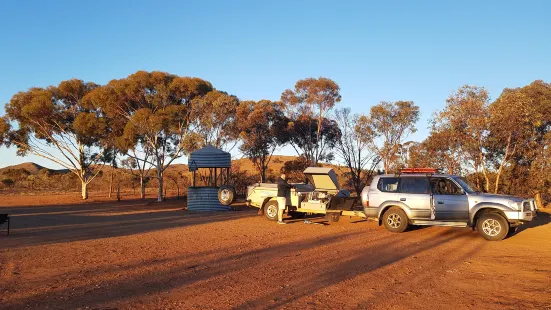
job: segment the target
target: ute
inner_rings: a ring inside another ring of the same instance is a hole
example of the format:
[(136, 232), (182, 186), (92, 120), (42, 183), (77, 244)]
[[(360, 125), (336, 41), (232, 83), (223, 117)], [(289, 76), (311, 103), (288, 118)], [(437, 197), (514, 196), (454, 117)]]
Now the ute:
[[(359, 201), (357, 197), (350, 197), (349, 191), (340, 189), (337, 176), (334, 170), (330, 168), (314, 167), (309, 167), (303, 172), (307, 180), (306, 183), (293, 184), (290, 195), (287, 200), (286, 209), (289, 216), (296, 218), (302, 218), (306, 213), (315, 214), (325, 214), (328, 221), (338, 221), (341, 215), (365, 217), (362, 210), (354, 210), (354, 205)], [(278, 207), (276, 199), (277, 195), (277, 184), (269, 183), (257, 183), (248, 187), (247, 192), (247, 205), (259, 208), (269, 220), (277, 220), (277, 213)]]
[(380, 225), (384, 225), (391, 232), (404, 232), (409, 225), (430, 225), (437, 226), (470, 227), (477, 230), (481, 236), (488, 240), (501, 240), (515, 231), (518, 226), (525, 222), (531, 221), (537, 214), (537, 209), (534, 199), (524, 199), (513, 196), (482, 193), (474, 190), (465, 179), (455, 175), (439, 174), (435, 169), (427, 168), (403, 169), (401, 174), (376, 176), (370, 184), (363, 189), (361, 196), (362, 204), (365, 216), (378, 219)]

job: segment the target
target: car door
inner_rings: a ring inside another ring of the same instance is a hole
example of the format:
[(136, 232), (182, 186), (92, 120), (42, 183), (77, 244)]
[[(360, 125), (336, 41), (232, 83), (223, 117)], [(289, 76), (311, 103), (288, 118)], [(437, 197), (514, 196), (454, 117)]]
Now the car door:
[(449, 178), (443, 177), (435, 177), (430, 179), (431, 190), (433, 195), (433, 204), (435, 208), (435, 220), (450, 221), (467, 221), (469, 217), (468, 214), (469, 208), (467, 195), (464, 192), (454, 181)]
[(430, 219), (431, 211), (431, 196), (429, 184), (429, 179), (425, 176), (402, 176), (400, 179), (398, 194), (399, 201), (405, 204), (409, 207), (412, 219)]

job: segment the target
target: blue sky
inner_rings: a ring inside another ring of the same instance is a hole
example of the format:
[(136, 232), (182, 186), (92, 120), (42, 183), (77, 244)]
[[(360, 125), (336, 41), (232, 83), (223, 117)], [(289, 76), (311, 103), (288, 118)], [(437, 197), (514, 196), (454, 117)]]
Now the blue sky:
[[(495, 100), (504, 88), (523, 86), (537, 79), (551, 81), (550, 1), (270, 1), (16, 1), (0, 1), (0, 115), (4, 115), (3, 104), (8, 102), (13, 94), (33, 86), (48, 86), (72, 77), (103, 84), (114, 78), (122, 78), (138, 70), (160, 70), (184, 76), (196, 76), (211, 81), (215, 87), (233, 94), (242, 99), (279, 99), (281, 92), (302, 78), (324, 76), (334, 80), (341, 86), (343, 102), (339, 105), (351, 107), (356, 113), (368, 113), (370, 107), (380, 101), (413, 100), (421, 107), (422, 118), (412, 139), (421, 140), (428, 134), (427, 121), (435, 110), (442, 108), (449, 93), (463, 84), (473, 84), (486, 87)], [(0, 152), (0, 167), (26, 161), (34, 161), (50, 167), (57, 167), (51, 163), (34, 157), (20, 158), (15, 156), (15, 151), (1, 147)], [(286, 147), (280, 153), (293, 154)]]

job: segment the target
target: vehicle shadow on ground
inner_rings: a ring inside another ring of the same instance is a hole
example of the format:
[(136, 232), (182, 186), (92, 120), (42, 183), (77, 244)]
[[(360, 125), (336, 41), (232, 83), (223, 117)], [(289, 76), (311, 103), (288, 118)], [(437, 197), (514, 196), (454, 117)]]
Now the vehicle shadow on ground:
[(253, 210), (237, 207), (236, 209), (244, 212), (225, 211), (215, 212), (194, 212), (182, 210), (184, 205), (176, 201), (153, 204), (141, 201), (118, 203), (106, 203), (70, 206), (49, 206), (3, 209), (12, 215), (10, 225), (10, 237), (2, 237), (2, 248), (9, 248), (60, 243), (131, 235), (178, 227), (183, 227), (256, 216)]
[[(355, 232), (348, 232), (290, 242), (270, 247), (260, 247), (241, 253), (233, 253), (214, 259), (208, 259), (209, 252), (178, 256), (165, 259), (155, 259), (121, 267), (113, 266), (107, 269), (79, 271), (79, 274), (63, 275), (64, 279), (77, 277), (83, 272), (99, 279), (103, 289), (89, 289), (93, 284), (87, 282), (83, 284), (33, 295), (26, 298), (10, 301), (10, 305), (17, 307), (27, 306), (36, 307), (48, 301), (54, 301), (50, 306), (56, 306), (56, 302), (65, 299), (59, 306), (72, 308), (85, 306), (94, 307), (101, 307), (125, 301), (135, 301), (150, 295), (175, 289), (187, 291), (192, 286), (198, 283), (202, 286), (212, 285), (217, 286), (221, 278), (227, 277), (232, 278), (232, 274), (245, 272), (250, 275), (253, 282), (258, 270), (268, 270), (279, 261), (276, 275), (284, 277), (272, 281), (299, 281), (290, 287), (279, 287), (273, 283), (259, 296), (255, 296), (255, 289), (243, 294), (245, 301), (236, 308), (278, 308), (283, 307), (303, 297), (311, 295), (323, 289), (374, 271), (407, 258), (412, 258), (421, 253), (459, 239), (458, 249), (466, 249), (454, 256), (446, 267), (450, 267), (476, 252), (483, 243), (476, 237), (469, 236), (470, 231), (449, 229), (444, 231), (430, 231), (417, 243), (397, 251), (397, 245), (406, 237), (398, 234), (382, 235), (374, 239), (375, 244), (365, 246), (360, 249), (348, 249), (339, 253), (331, 260), (324, 260), (320, 255), (307, 258), (318, 262), (320, 272), (315, 274), (300, 274), (300, 270), (305, 266), (291, 264), (281, 265), (281, 261), (289, 261), (311, 249), (322, 247), (339, 248), (339, 243), (353, 239), (360, 243), (363, 237)], [(149, 268), (138, 275), (122, 279), (112, 276), (144, 267)], [(415, 281), (422, 283), (426, 270)], [(433, 270), (429, 272), (442, 272), (442, 270)]]
[(508, 237), (509, 238), (514, 237), (514, 236), (527, 230), (533, 228), (546, 225), (551, 223), (551, 214), (549, 210), (539, 210), (536, 218), (529, 222), (527, 222), (519, 226), (516, 232)]
[[(431, 236), (418, 243), (414, 246), (397, 252), (393, 246), (396, 241), (390, 241), (363, 249), (350, 256), (344, 256), (335, 263), (324, 268), (323, 273), (316, 277), (306, 277), (287, 291), (268, 294), (244, 303), (236, 308), (257, 308), (276, 309), (287, 306), (300, 299), (314, 294), (334, 285), (339, 284), (398, 262), (405, 259), (414, 257), (422, 253), (453, 241), (463, 239), (457, 248), (463, 248), (467, 245), (472, 245), (473, 241), (472, 235), (464, 230), (448, 230)], [(479, 251), (483, 243), (479, 242), (480, 246), (475, 247), (450, 259), (445, 268), (451, 268)], [(414, 281), (422, 286), (423, 280), (443, 270), (433, 268), (432, 271), (422, 270)], [(360, 308), (369, 308), (369, 304), (373, 303), (374, 299), (365, 300), (363, 305), (356, 305)], [(390, 284), (388, 289), (394, 289)], [(372, 253), (377, 253), (376, 257)]]

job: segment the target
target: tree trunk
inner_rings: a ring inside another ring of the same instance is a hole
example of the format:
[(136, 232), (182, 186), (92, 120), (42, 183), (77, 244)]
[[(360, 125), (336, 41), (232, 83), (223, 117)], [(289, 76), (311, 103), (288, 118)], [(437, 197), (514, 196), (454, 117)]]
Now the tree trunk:
[(140, 197), (141, 199), (145, 199), (145, 184), (143, 176), (140, 176)]
[(158, 195), (157, 202), (162, 202), (163, 200), (163, 173), (161, 167), (158, 166), (157, 169), (158, 187)]
[(109, 192), (108, 197), (111, 198), (113, 190), (113, 184), (114, 174), (113, 167), (111, 167), (110, 180), (109, 188)]
[(540, 208), (544, 208), (543, 200), (542, 199), (540, 191), (539, 193), (538, 191), (535, 195), (535, 201), (537, 208), (542, 209)]
[(266, 176), (266, 166), (262, 166), (261, 171), (261, 183), (265, 183), (266, 181), (265, 174)]
[(483, 174), (485, 179), (485, 183), (484, 186), (485, 192), (489, 192), (489, 178), (482, 152), (481, 152), (479, 156), (480, 156), (480, 161), (482, 168)]
[(120, 189), (120, 182), (118, 183), (117, 192), (117, 201), (120, 201), (121, 200)]
[(87, 184), (85, 181), (81, 181), (82, 195), (82, 199), (84, 200), (88, 199), (88, 195)]
[(498, 192), (499, 187), (500, 179), (503, 169), (504, 165), (508, 159), (510, 146), (511, 144), (512, 134), (510, 134), (508, 138), (506, 148), (505, 153), (497, 173), (496, 176), (496, 178), (494, 192), (496, 195)]

